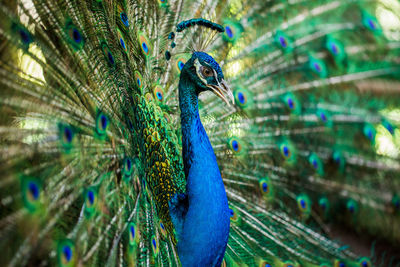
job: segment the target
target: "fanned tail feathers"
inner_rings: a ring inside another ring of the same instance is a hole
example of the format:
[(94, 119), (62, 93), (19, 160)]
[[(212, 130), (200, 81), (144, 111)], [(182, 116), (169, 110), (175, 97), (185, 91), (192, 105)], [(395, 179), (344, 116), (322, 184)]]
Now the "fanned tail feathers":
[[(226, 78), (234, 90), (235, 105), (229, 108), (214, 96), (206, 94), (200, 98), (200, 116), (214, 149), (226, 188), (231, 212), (230, 236), (223, 264), (227, 266), (370, 266), (377, 259), (364, 257), (331, 239), (330, 224), (342, 224), (362, 235), (382, 238), (397, 246), (400, 239), (399, 97), (400, 57), (399, 24), (384, 25), (386, 15), (399, 22), (400, 6), (396, 1), (339, 0), (333, 1), (100, 1), (44, 1), (34, 0), (0, 4), (0, 95), (0, 173), (0, 247), (3, 252), (0, 262), (12, 266), (134, 265), (179, 266), (174, 228), (169, 213), (169, 202), (174, 195), (184, 193), (186, 184), (182, 161), (177, 88), (180, 70), (195, 49), (204, 49), (220, 62)], [(176, 32), (176, 25), (181, 21), (202, 17), (223, 25), (225, 32), (217, 36), (200, 27), (193, 27), (181, 33)]]

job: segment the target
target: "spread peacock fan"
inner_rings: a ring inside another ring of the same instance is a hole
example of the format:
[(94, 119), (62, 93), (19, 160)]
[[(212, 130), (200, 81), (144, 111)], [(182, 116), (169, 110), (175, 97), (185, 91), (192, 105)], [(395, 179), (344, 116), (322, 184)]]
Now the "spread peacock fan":
[[(207, 1), (157, 0), (86, 0), (18, 0), (0, 2), (0, 266), (190, 266), (347, 267), (390, 266), (400, 262), (394, 251), (400, 243), (400, 4), (397, 0), (299, 0), (295, 1), (261, 0)], [(372, 245), (376, 239), (390, 248), (380, 253)], [(366, 250), (357, 248), (358, 240), (368, 240)], [(336, 235), (334, 229), (351, 234)]]

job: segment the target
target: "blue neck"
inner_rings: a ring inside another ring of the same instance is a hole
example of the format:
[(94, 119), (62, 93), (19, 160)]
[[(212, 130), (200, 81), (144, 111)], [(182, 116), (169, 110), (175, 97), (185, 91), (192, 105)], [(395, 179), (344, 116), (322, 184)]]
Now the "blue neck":
[[(179, 105), (181, 112), (181, 119), (183, 155), (185, 176), (187, 177), (194, 157), (194, 145), (201, 139), (207, 139), (202, 141), (204, 141), (209, 143), (207, 134), (202, 126), (198, 110), (198, 96), (194, 87), (189, 79), (184, 77), (187, 75), (182, 74), (180, 79), (179, 88)], [(195, 128), (200, 126), (204, 130), (197, 133), (199, 134), (193, 133)], [(210, 146), (212, 151), (211, 144)]]
[(221, 266), (222, 261), (228, 239), (230, 219), (227, 198), (224, 186), (213, 149), (199, 117), (198, 108), (198, 96), (195, 87), (188, 77), (189, 76), (182, 71), (179, 86), (179, 97), (181, 113), (182, 139), (184, 164), (185, 174), (187, 178), (187, 187), (188, 207), (187, 212), (183, 220), (182, 228), (178, 243), (178, 253), (183, 266)]

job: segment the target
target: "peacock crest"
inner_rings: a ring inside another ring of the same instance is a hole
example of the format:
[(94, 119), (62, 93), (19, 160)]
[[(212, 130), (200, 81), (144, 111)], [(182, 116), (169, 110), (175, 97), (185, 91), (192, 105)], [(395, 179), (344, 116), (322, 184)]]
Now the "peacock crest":
[(0, 240), (1, 266), (179, 266), (184, 265), (297, 267), (304, 266), (395, 266), (399, 263), (400, 221), (399, 107), (400, 47), (400, 3), (394, 0), (369, 1), (365, 0), (276, 1), (244, 0), (222, 1), (138, 0), (94, 0), (82, 1), (19, 0), (0, 3)]

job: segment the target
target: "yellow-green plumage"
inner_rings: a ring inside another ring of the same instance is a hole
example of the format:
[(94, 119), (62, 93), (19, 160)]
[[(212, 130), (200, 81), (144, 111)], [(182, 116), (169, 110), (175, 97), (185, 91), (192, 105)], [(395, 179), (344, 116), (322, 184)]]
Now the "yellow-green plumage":
[[(19, 0), (11, 3), (0, 2), (0, 227), (1, 265), (19, 266), (134, 265), (180, 266), (176, 245), (179, 241), (169, 213), (171, 198), (186, 192), (186, 179), (183, 166), (178, 87), (181, 70), (194, 51), (204, 50), (218, 62), (233, 92), (235, 106), (228, 106), (211, 94), (200, 95), (199, 114), (215, 153), (227, 194), (231, 213), (230, 235), (223, 263), (227, 266), (335, 266), (371, 266), (380, 264), (382, 251), (369, 255), (355, 247), (346, 247), (331, 230), (344, 227), (360, 238), (383, 240), (391, 247), (382, 265), (397, 264), (396, 249), (400, 241), (399, 118), (399, 53), (400, 5), (396, 0), (278, 1), (243, 0), (227, 1), (122, 1), (101, 0), (75, 1)], [(177, 32), (178, 23), (203, 17), (223, 26), (224, 33), (217, 33), (199, 25)]]

